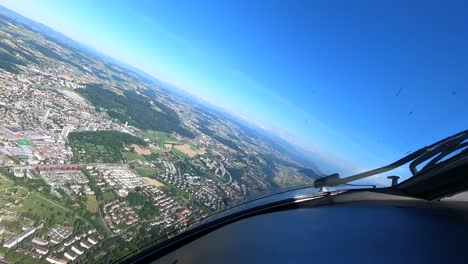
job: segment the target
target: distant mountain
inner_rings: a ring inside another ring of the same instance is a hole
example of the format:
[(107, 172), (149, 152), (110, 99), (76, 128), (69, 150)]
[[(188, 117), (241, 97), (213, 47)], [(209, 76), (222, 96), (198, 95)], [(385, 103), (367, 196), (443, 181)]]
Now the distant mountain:
[(72, 39), (56, 31), (45, 25), (25, 17), (15, 12), (0, 5), (0, 14), (20, 23), (34, 30), (63, 44), (77, 48), (83, 49), (87, 51), (91, 51), (91, 48)]
[(146, 73), (134, 67), (122, 62), (102, 53), (91, 47), (78, 41), (72, 39), (59, 32), (58, 32), (47, 26), (43, 24), (30, 19), (19, 14), (11, 10), (0, 5), (0, 15), (7, 17), (23, 25), (28, 27), (34, 31), (40, 33), (56, 42), (58, 42), (63, 45), (85, 52), (89, 55), (92, 55), (109, 63), (115, 64), (121, 67), (136, 73), (150, 83), (157, 84), (158, 80)]

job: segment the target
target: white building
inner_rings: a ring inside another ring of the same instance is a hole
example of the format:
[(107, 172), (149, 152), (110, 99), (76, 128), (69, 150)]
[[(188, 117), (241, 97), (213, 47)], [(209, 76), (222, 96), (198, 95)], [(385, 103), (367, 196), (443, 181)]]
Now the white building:
[(72, 249), (76, 254), (81, 255), (84, 253), (84, 250), (82, 249), (78, 246), (75, 245), (71, 247), (71, 251)]
[(49, 256), (49, 257), (46, 258), (47, 261), (53, 264), (66, 264), (67, 262), (65, 260)]
[(66, 258), (72, 261), (76, 259), (77, 257), (77, 256), (74, 252), (68, 251), (63, 255), (66, 257)]
[(35, 245), (46, 246), (50, 243), (48, 241), (37, 237), (35, 237), (34, 239), (33, 237), (32, 243), (37, 244)]
[(80, 241), (80, 246), (86, 249), (87, 249), (91, 248), (92, 245), (87, 243), (86, 241)]
[(97, 239), (96, 239), (92, 237), (88, 237), (87, 240), (87, 241), (93, 245), (96, 245), (98, 243)]
[(3, 247), (8, 248), (10, 249), (35, 232), (35, 228), (29, 228), (17, 235), (12, 238), (4, 243)]
[(42, 255), (46, 255), (48, 253), (49, 249), (45, 247), (37, 245), (33, 245), (34, 250), (38, 253)]

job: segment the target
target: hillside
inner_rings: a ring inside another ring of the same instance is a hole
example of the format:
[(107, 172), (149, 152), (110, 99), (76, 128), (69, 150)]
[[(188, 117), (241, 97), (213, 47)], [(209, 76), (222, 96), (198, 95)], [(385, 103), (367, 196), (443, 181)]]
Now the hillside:
[(146, 130), (154, 130), (166, 132), (175, 132), (186, 137), (193, 138), (194, 134), (188, 130), (182, 127), (180, 118), (174, 110), (155, 100), (148, 100), (148, 98), (141, 95), (132, 90), (122, 91), (122, 94), (118, 94), (97, 84), (90, 84), (84, 89), (77, 89), (76, 91), (90, 101), (94, 106), (104, 108), (111, 117), (116, 119), (123, 123), (127, 123), (138, 128)]

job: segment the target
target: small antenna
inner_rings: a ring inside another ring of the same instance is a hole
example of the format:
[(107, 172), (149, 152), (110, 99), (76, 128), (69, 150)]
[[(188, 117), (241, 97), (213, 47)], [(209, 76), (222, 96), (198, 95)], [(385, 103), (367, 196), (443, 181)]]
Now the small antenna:
[(398, 176), (388, 176), (387, 179), (391, 179), (392, 181), (391, 186), (394, 186), (398, 184), (398, 181), (400, 177)]
[(320, 188), (320, 192), (328, 192), (328, 190), (323, 186), (321, 187)]

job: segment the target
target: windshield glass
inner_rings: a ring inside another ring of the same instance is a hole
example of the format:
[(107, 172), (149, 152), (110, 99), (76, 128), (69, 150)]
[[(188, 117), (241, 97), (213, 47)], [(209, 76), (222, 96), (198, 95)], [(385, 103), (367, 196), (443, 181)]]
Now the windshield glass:
[[(249, 199), (282, 189), (312, 185), (317, 179), (336, 173), (344, 177), (387, 165), (420, 148), (467, 129), (468, 68), (467, 5), (411, 4), (401, 0), (388, 5), (380, 3), (315, 3), (311, 1), (72, 1), (20, 1), (0, 0), (0, 242), (0, 260), (13, 263), (64, 262), (101, 263), (116, 262), (134, 254), (147, 245), (154, 245), (191, 227), (201, 219)], [(405, 180), (413, 174), (406, 166), (337, 187), (342, 189), (366, 186), (391, 186), (394, 174)], [(329, 183), (319, 186), (327, 188), (337, 185)]]

